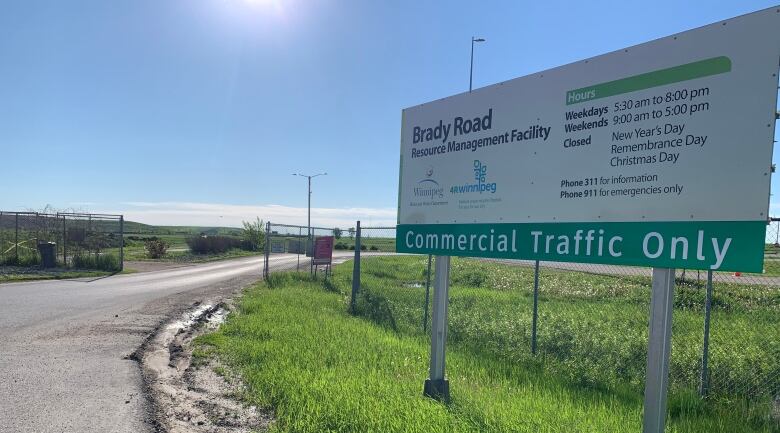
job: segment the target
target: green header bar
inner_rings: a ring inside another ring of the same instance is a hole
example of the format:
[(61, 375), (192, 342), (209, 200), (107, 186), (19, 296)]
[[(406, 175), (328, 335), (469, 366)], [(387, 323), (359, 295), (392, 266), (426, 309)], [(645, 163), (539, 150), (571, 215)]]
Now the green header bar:
[(566, 105), (571, 105), (588, 101), (646, 89), (708, 76), (729, 72), (731, 68), (731, 60), (727, 57), (721, 56), (682, 65), (641, 74), (629, 77), (569, 91), (566, 94)]
[(396, 245), (397, 252), (457, 256), (573, 262), (675, 268), (750, 272), (763, 273), (766, 221), (714, 222), (616, 222), (594, 223), (442, 224), (398, 225)]

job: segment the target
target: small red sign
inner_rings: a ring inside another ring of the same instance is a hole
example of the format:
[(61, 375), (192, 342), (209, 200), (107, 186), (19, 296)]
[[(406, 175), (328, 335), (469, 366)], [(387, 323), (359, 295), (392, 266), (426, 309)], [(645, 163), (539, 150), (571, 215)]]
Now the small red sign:
[(323, 236), (315, 238), (315, 246), (314, 259), (316, 263), (323, 264), (327, 264), (331, 262), (334, 243), (334, 236)]

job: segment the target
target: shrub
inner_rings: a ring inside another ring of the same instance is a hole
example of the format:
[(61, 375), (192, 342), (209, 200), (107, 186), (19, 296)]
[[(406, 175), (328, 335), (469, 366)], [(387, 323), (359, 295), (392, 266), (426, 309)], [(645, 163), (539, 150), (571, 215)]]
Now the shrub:
[(362, 250), (360, 251), (365, 251), (367, 250), (367, 246), (365, 245), (361, 245), (360, 249)]
[(339, 250), (347, 250), (348, 248), (348, 246), (344, 243), (340, 242), (335, 244), (334, 249)]
[(164, 241), (156, 239), (145, 241), (145, 248), (147, 252), (147, 256), (152, 259), (159, 259), (165, 256), (169, 247), (168, 243)]
[(223, 236), (195, 236), (187, 239), (187, 244), (192, 252), (196, 254), (217, 254), (224, 253), (232, 249), (241, 248), (242, 244), (241, 240), (233, 237)]
[(380, 249), (377, 246), (373, 245), (370, 248), (371, 251), (377, 251)]
[(261, 219), (257, 218), (255, 222), (243, 221), (243, 229), (242, 233), (243, 241), (239, 247), (244, 250), (249, 251), (260, 251), (264, 249), (265, 243), (265, 226)]

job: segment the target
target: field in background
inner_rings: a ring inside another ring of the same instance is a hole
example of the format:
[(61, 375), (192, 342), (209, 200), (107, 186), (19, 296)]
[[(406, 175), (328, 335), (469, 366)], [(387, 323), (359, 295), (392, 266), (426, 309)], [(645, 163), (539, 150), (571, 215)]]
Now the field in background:
[[(195, 235), (185, 234), (161, 235), (144, 235), (133, 234), (125, 236), (125, 261), (159, 261), (182, 262), (202, 262), (219, 260), (257, 255), (261, 255), (263, 251), (247, 251), (235, 248), (224, 253), (214, 254), (196, 254), (192, 252), (186, 242), (187, 238)], [(145, 246), (144, 239), (152, 239), (152, 238), (161, 240), (167, 243), (169, 246), (168, 250), (164, 257), (153, 259), (149, 257)], [(236, 235), (235, 239), (240, 239)]]
[[(249, 386), (247, 397), (254, 404), (273, 407), (280, 431), (400, 432), (479, 431), (504, 432), (641, 432), (642, 390), (647, 335), (648, 281), (642, 277), (618, 277), (589, 275), (577, 272), (548, 271), (543, 274), (540, 326), (540, 355), (530, 356), (531, 273), (527, 269), (463, 259), (453, 259), (447, 368), (454, 400), (447, 405), (422, 397), (422, 383), (427, 374), (429, 338), (422, 330), (425, 289), (425, 258), (414, 256), (364, 259), (363, 285), (356, 318), (348, 314), (351, 262), (336, 266), (330, 281), (312, 281), (307, 274), (279, 273), (245, 295), (238, 310), (218, 332), (200, 339), (200, 357), (213, 352), (237, 368)], [(780, 426), (770, 418), (773, 403), (742, 387), (703, 401), (687, 384), (693, 380), (686, 366), (698, 356), (694, 347), (700, 338), (700, 307), (693, 287), (680, 289), (675, 305), (672, 390), (669, 405), (669, 432), (779, 432)], [(749, 370), (776, 367), (777, 360), (765, 356), (778, 351), (778, 294), (734, 287), (722, 290), (716, 302), (721, 307), (713, 321), (713, 340), (740, 356), (717, 367), (736, 384), (754, 375)]]
[(125, 221), (125, 235), (143, 235), (172, 236), (177, 237), (204, 234), (207, 235), (216, 235), (237, 236), (241, 235), (242, 229), (229, 227), (210, 227), (206, 226), (202, 227), (196, 226), (159, 226), (151, 225), (130, 221)]
[[(259, 254), (259, 252), (251, 252), (234, 249), (222, 254), (193, 254), (187, 244), (187, 239), (193, 236), (225, 236), (240, 239), (242, 234), (242, 229), (238, 228), (220, 227), (174, 226), (156, 226), (143, 224), (135, 222), (125, 222), (125, 260), (132, 261), (145, 261), (150, 260), (184, 262), (195, 262), (217, 260), (236, 257), (241, 257)], [(150, 239), (158, 239), (168, 244), (168, 251), (164, 257), (157, 259), (153, 259), (149, 257), (145, 248), (145, 241)]]

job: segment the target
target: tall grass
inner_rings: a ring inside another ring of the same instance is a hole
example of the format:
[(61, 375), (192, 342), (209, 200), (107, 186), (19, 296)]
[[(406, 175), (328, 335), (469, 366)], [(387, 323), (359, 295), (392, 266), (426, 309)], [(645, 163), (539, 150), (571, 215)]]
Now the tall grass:
[[(533, 273), (531, 269), (479, 261), (454, 259), (451, 280), (448, 339), (454, 343), (489, 352), (513, 362), (543, 359), (544, 367), (583, 385), (598, 387), (631, 385), (638, 390), (642, 390), (646, 354), (650, 283), (649, 278), (596, 275), (566, 271), (543, 270), (541, 279), (538, 336), (539, 357), (530, 354)], [(780, 292), (768, 287), (716, 284), (711, 334), (711, 374), (713, 391), (723, 393), (738, 391), (749, 395), (780, 395), (780, 337)], [(424, 257), (376, 257), (363, 259), (360, 293), (356, 313), (399, 332), (422, 336), (425, 271)], [(699, 379), (703, 317), (704, 289), (691, 282), (676, 287), (673, 330), (672, 385), (679, 388), (696, 388)], [(332, 285), (345, 295), (351, 288), (351, 270), (343, 266), (335, 269)]]
[[(423, 397), (421, 393), (428, 366), (428, 339), (422, 335), (400, 331), (349, 315), (345, 310), (346, 298), (342, 293), (325, 290), (329, 286), (300, 275), (273, 275), (270, 281), (247, 292), (236, 311), (217, 333), (199, 338), (198, 356), (215, 353), (237, 368), (249, 387), (245, 397), (252, 403), (273, 409), (277, 420), (273, 430), (281, 432), (519, 432), (628, 433), (641, 431), (642, 396), (627, 389), (596, 389), (578, 386), (550, 371), (524, 362), (511, 362), (490, 350), (477, 350), (464, 344), (452, 344), (447, 355), (447, 365), (452, 392), (452, 403), (444, 404)], [(716, 406), (702, 404), (697, 397), (689, 394), (676, 394), (670, 404), (669, 432), (771, 432), (765, 424), (751, 423)]]
[(38, 266), (40, 263), (40, 256), (36, 253), (28, 253), (24, 254), (20, 254), (18, 257), (15, 255), (8, 255), (3, 257), (0, 261), (0, 265), (10, 266), (29, 267)]
[(118, 257), (111, 254), (102, 254), (98, 255), (86, 254), (77, 254), (71, 258), (71, 267), (78, 269), (89, 269), (100, 270), (110, 272), (115, 272), (120, 270), (121, 268)]
[[(541, 273), (537, 356), (530, 353), (531, 336), (533, 269), (466, 259), (452, 259), (448, 338), (451, 344), (476, 353), (486, 353), (511, 363), (539, 369), (576, 386), (588, 389), (634, 393), (640, 396), (644, 386), (650, 289), (650, 278), (596, 275), (578, 272), (543, 269)], [(710, 348), (710, 401), (717, 406), (730, 405), (748, 424), (773, 426), (776, 432), (780, 430), (772, 400), (780, 395), (780, 292), (771, 287), (715, 283)], [(364, 257), (356, 313), (400, 334), (423, 336), (425, 257)], [(696, 393), (700, 376), (703, 321), (704, 287), (693, 282), (681, 282), (676, 286), (670, 381), (673, 398)], [(351, 290), (351, 269), (348, 265), (336, 267), (330, 287), (346, 295)]]

